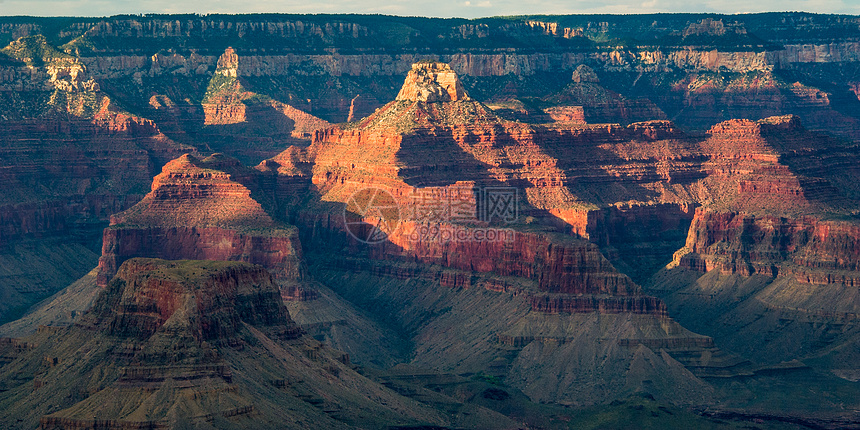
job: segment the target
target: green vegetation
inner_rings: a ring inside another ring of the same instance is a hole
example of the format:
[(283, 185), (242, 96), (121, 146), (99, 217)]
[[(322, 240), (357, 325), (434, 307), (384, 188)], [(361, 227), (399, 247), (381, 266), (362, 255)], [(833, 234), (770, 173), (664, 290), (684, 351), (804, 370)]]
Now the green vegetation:
[(79, 56), (81, 52), (91, 52), (97, 48), (91, 39), (85, 35), (79, 37), (59, 47), (67, 54)]
[(481, 381), (486, 382), (490, 384), (499, 386), (503, 385), (502, 380), (498, 376), (486, 374), (482, 372), (480, 372), (472, 377), (477, 381)]
[(58, 60), (73, 60), (74, 57), (57, 50), (49, 44), (44, 35), (34, 35), (36, 36), (22, 37), (11, 43), (0, 51), (7, 56), (24, 62), (28, 65), (37, 67)]
[(226, 90), (233, 92), (240, 92), (242, 90), (237, 78), (218, 73), (215, 73), (212, 77), (201, 101), (203, 103), (207, 102), (217, 95), (219, 95)]

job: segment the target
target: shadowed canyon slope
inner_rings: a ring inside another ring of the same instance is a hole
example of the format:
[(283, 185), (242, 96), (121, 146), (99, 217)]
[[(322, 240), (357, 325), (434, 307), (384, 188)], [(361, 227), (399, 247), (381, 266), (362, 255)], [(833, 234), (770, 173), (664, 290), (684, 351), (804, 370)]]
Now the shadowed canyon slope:
[[(297, 420), (341, 426), (566, 427), (564, 414), (645, 401), (684, 407), (697, 418), (838, 428), (860, 424), (858, 307), (860, 302), (860, 115), (857, 17), (788, 13), (735, 16), (700, 15), (523, 17), (471, 20), (357, 16), (147, 16), (78, 20), (1, 18), (0, 120), (9, 132), (0, 139), (9, 192), (3, 202), (0, 262), (10, 282), (0, 285), (7, 318), (26, 316), (2, 327), (0, 371), (0, 400), (24, 427), (86, 427), (94, 417), (112, 426), (211, 424), (216, 427)], [(69, 288), (24, 311), (69, 283)]]
[(270, 274), (259, 266), (233, 262), (169, 261), (137, 258), (127, 261), (97, 299), (91, 311), (75, 325), (62, 329), (45, 328), (12, 354), (17, 356), (14, 362), (3, 368), (4, 402), (3, 422), (10, 428), (31, 428), (30, 417), (36, 417), (44, 428), (172, 428), (203, 425), (209, 428), (349, 428), (353, 422), (376, 427), (400, 424), (444, 424), (448, 422), (438, 413), (353, 372), (346, 356), (305, 337), (289, 317)]

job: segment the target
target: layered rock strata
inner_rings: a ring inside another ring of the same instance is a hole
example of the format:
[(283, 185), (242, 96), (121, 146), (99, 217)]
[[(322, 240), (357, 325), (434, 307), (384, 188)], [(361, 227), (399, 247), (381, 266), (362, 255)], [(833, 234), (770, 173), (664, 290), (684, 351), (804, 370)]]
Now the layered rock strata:
[(153, 257), (173, 259), (237, 260), (263, 265), (284, 281), (295, 280), (301, 277), (301, 250), (295, 228), (273, 220), (256, 200), (251, 197), (252, 191), (240, 182), (254, 176), (256, 171), (241, 167), (235, 160), (216, 155), (201, 160), (189, 154), (167, 163), (160, 175), (154, 179), (151, 192), (134, 207), (111, 218), (111, 226), (104, 230), (103, 252), (99, 262), (99, 283), (104, 286), (122, 262), (131, 257)]
[[(669, 318), (661, 299), (647, 296), (628, 276), (618, 272), (595, 244), (554, 230), (571, 232), (575, 226), (607, 241), (606, 226), (594, 220), (607, 209), (575, 197), (572, 182), (587, 184), (588, 175), (576, 178), (566, 172), (576, 173), (567, 153), (604, 155), (608, 145), (633, 145), (624, 140), (669, 141), (681, 135), (667, 122), (640, 123), (629, 126), (585, 126), (542, 128), (501, 120), (483, 105), (465, 97), (450, 101), (424, 101), (426, 94), (446, 94), (445, 88), (457, 88), (448, 81), (429, 84), (427, 78), (446, 66), (418, 62), (404, 83), (400, 99), (387, 104), (369, 117), (341, 127), (318, 131), (306, 152), (290, 151), (277, 165), (301, 165), (295, 161), (308, 159), (309, 173), (289, 167), (285, 173), (309, 175), (320, 200), (297, 214), (305, 245), (313, 250), (312, 273), (349, 300), (421, 333), (414, 362), (430, 363), (439, 358), (434, 349), (453, 351), (443, 365), (457, 372), (490, 367), (520, 388), (540, 398), (588, 403), (581, 394), (562, 394), (561, 385), (534, 374), (536, 363), (530, 355), (554, 339), (585, 339), (600, 332), (592, 318), (607, 318), (612, 345), (624, 345), (622, 351), (553, 352), (555, 359), (590, 360), (608, 354), (627, 364), (639, 343), (678, 350), (717, 350), (705, 338), (686, 331)], [(427, 329), (392, 303), (400, 301), (411, 302), (427, 288), (432, 288), (432, 297), (468, 296), (473, 306), (496, 306), (514, 296), (510, 316), (470, 332), (467, 343), (443, 341), (432, 334), (431, 327), (442, 331), (459, 330), (454, 322), (459, 317), (470, 319), (460, 308), (450, 316), (439, 310), (455, 303), (440, 297), (431, 307)], [(510, 191), (510, 203), (517, 206), (519, 212), (480, 218), (489, 208), (484, 192), (491, 188)], [(607, 174), (586, 158), (576, 167), (589, 170), (599, 183)], [(384, 299), (381, 304), (360, 297), (361, 285), (380, 285), (370, 296)], [(494, 349), (512, 347), (501, 363), (491, 364)], [(568, 330), (578, 321), (595, 330), (581, 336)], [(378, 244), (361, 244), (372, 239), (374, 230), (385, 239)], [(533, 388), (542, 385), (554, 394), (539, 395)], [(664, 177), (655, 173), (640, 180), (658, 182)], [(553, 334), (544, 333), (547, 324), (561, 324)], [(610, 397), (624, 390), (619, 386), (603, 393)], [(348, 252), (358, 259), (344, 259), (339, 253)], [(699, 384), (678, 375), (683, 384)], [(511, 325), (520, 327), (520, 332), (508, 332)], [(697, 158), (680, 153), (691, 163)], [(604, 191), (598, 198), (613, 198)], [(482, 290), (492, 295), (481, 300)], [(590, 228), (587, 213), (593, 212)], [(660, 360), (675, 361), (668, 355)], [(474, 344), (474, 352), (464, 352)]]
[(683, 267), (703, 271), (718, 269), (725, 273), (740, 273), (748, 276), (756, 273), (774, 276), (795, 274), (798, 280), (819, 283), (827, 279), (852, 282), (856, 270), (858, 226), (851, 219), (858, 195), (855, 183), (860, 174), (853, 161), (858, 159), (857, 147), (842, 142), (820, 137), (814, 147), (809, 142), (817, 137), (803, 130), (795, 117), (779, 117), (760, 122), (732, 121), (716, 125), (705, 145), (714, 155), (704, 168), (711, 171), (706, 182), (714, 191), (715, 200), (708, 206), (697, 209), (684, 248), (677, 253), (674, 260)]
[(71, 328), (45, 328), (31, 338), (39, 347), (27, 349), (26, 343), (0, 342), (0, 350), (17, 349), (15, 358), (0, 369), (4, 389), (2, 418), (10, 429), (42, 427), (62, 429), (101, 428), (172, 428), (185, 425), (213, 425), (223, 428), (301, 428), (312, 425), (344, 429), (357, 422), (372, 427), (426, 423), (445, 425), (449, 422), (431, 408), (401, 396), (355, 373), (341, 354), (303, 336), (288, 315), (271, 275), (262, 267), (241, 262), (175, 261), (136, 258), (125, 262), (97, 300), (93, 308)]
[[(33, 67), (34, 71), (46, 68), (51, 72), (51, 77), (42, 77), (51, 88), (22, 94), (45, 102), (33, 105), (13, 95), (10, 99), (15, 115), (0, 114), (4, 132), (0, 139), (0, 176), (6, 185), (0, 201), (0, 242), (8, 251), (0, 252), (8, 281), (0, 289), (0, 294), (7, 298), (0, 307), (0, 320), (5, 321), (17, 306), (24, 309), (55, 292), (92, 268), (91, 253), (96, 252), (99, 232), (107, 223), (110, 215), (128, 208), (142, 197), (153, 174), (166, 161), (195, 149), (169, 139), (154, 122), (122, 110), (87, 77), (86, 69), (78, 63), (48, 57), (39, 60), (48, 64)], [(31, 254), (30, 250), (37, 250), (37, 257), (28, 262), (20, 261), (22, 256)], [(70, 247), (78, 247), (73, 256), (66, 253)]]

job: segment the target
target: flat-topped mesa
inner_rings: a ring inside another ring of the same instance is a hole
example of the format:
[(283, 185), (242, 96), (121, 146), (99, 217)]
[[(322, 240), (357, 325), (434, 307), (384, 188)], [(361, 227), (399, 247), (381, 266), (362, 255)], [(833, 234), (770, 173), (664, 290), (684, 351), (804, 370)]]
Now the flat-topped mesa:
[(235, 338), (244, 322), (255, 326), (282, 326), (291, 337), (297, 337), (302, 333), (291, 319), (280, 298), (279, 290), (270, 273), (260, 266), (239, 262), (211, 261), (172, 261), (143, 258), (134, 258), (123, 263), (116, 276), (97, 300), (91, 312), (81, 322), (114, 336), (146, 339), (162, 331), (169, 333), (183, 332), (200, 342)]
[(412, 69), (410, 70), (400, 91), (395, 100), (400, 101), (446, 102), (470, 100), (457, 75), (448, 64), (439, 62), (420, 62), (412, 65)]

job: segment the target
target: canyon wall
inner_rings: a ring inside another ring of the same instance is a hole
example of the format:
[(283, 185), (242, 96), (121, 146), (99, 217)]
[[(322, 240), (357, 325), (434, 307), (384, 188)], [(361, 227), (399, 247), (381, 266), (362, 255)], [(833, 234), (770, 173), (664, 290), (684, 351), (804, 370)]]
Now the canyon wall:
[(747, 276), (758, 274), (793, 277), (799, 282), (813, 284), (826, 284), (837, 283), (855, 287), (860, 279), (860, 230), (855, 223), (840, 221), (827, 221), (811, 217), (795, 218), (764, 216), (732, 212), (715, 212), (700, 208), (694, 217), (685, 247), (676, 254), (676, 261), (681, 267), (702, 271), (718, 270), (723, 273), (737, 273)]
[[(464, 76), (488, 77), (512, 74), (525, 77), (540, 72), (572, 71), (580, 64), (588, 64), (596, 68), (612, 71), (628, 70), (646, 72), (664, 71), (668, 69), (690, 69), (710, 71), (728, 70), (734, 72), (764, 71), (776, 69), (790, 69), (796, 64), (831, 62), (860, 62), (860, 45), (855, 42), (821, 45), (789, 45), (774, 52), (722, 52), (716, 49), (704, 51), (686, 47), (673, 52), (624, 50), (594, 53), (536, 54), (429, 54), (432, 59), (450, 64), (453, 70)], [(316, 54), (262, 55), (244, 54), (238, 72), (246, 76), (282, 76), (296, 73), (335, 76), (371, 76), (402, 75), (416, 62), (428, 58), (428, 54), (354, 54), (326, 55)], [(135, 55), (83, 57), (79, 59), (91, 77), (98, 79), (111, 79), (128, 76), (137, 78), (167, 75), (209, 75), (216, 69), (218, 55), (177, 54), (170, 55)], [(47, 72), (23, 68), (10, 68), (0, 75), (0, 83), (9, 89), (24, 89), (25, 82), (48, 76)]]

